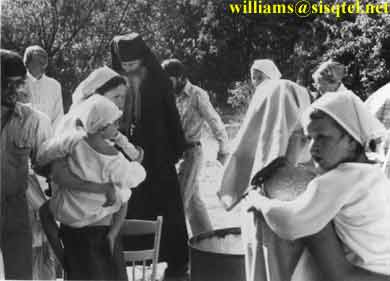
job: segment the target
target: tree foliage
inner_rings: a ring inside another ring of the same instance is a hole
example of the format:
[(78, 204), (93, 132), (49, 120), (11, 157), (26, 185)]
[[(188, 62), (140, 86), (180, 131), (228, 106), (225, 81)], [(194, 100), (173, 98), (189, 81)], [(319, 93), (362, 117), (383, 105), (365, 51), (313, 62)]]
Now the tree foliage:
[(194, 82), (209, 90), (219, 104), (225, 103), (230, 95), (233, 104), (242, 105), (239, 96), (248, 101), (249, 85), (249, 68), (253, 60), (259, 58), (271, 58), (276, 62), (285, 78), (298, 81), (305, 86), (311, 86), (311, 73), (320, 62), (328, 58), (334, 58), (346, 64), (348, 73), (345, 82), (347, 86), (363, 97), (371, 93), (390, 79), (390, 17), (386, 15), (367, 16), (369, 15), (351, 16), (336, 19), (333, 15), (311, 16), (303, 19), (292, 15), (232, 15), (228, 9), (228, 3), (241, 1), (213, 0), (158, 0), (152, 1), (140, 0), (3, 0), (2, 7), (1, 47), (15, 50), (22, 54), (27, 46), (37, 43), (46, 49), (50, 57), (49, 74), (59, 80), (63, 87), (64, 99), (67, 106), (70, 101), (70, 95), (80, 81), (94, 68), (110, 61), (109, 44), (114, 35), (132, 31), (140, 32), (159, 59), (174, 57), (180, 58), (188, 67), (189, 75)]

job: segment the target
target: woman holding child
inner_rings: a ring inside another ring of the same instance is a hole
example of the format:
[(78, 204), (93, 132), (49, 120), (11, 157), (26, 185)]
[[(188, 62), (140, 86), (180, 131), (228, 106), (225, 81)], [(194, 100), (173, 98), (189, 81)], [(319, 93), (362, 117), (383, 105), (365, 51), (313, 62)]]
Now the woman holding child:
[[(67, 278), (71, 280), (127, 280), (127, 277), (120, 244), (117, 237), (126, 214), (127, 204), (132, 192), (131, 188), (135, 187), (145, 179), (145, 171), (141, 165), (131, 159), (140, 161), (142, 157), (142, 151), (137, 149), (123, 136), (118, 131), (119, 120), (123, 114), (116, 105), (123, 106), (125, 87), (125, 81), (115, 72), (107, 67), (103, 67), (92, 72), (90, 76), (79, 85), (73, 96), (73, 104), (70, 110), (60, 122), (55, 137), (45, 144), (44, 150), (38, 163), (43, 166), (53, 162), (53, 176), (55, 187), (52, 198), (44, 206), (41, 211), (44, 218), (45, 229), (63, 263)], [(61, 223), (59, 235), (64, 246), (63, 253), (56, 234), (56, 225), (50, 219), (50, 214)]]

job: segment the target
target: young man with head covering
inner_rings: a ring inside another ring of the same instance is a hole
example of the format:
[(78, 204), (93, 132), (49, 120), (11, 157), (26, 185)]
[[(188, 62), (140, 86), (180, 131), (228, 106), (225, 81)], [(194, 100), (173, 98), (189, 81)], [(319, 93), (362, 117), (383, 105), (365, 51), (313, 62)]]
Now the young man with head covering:
[(333, 60), (327, 60), (319, 65), (318, 69), (312, 74), (313, 82), (314, 80), (314, 85), (318, 92), (314, 97), (315, 99), (323, 95), (328, 92), (336, 92), (343, 91), (347, 90), (342, 81), (345, 75), (345, 66), (342, 64)]
[(163, 69), (167, 72), (172, 82), (176, 96), (176, 103), (178, 107), (186, 139), (188, 144), (188, 148), (184, 154), (179, 169), (179, 178), (183, 202), (191, 228), (192, 235), (196, 235), (200, 233), (212, 230), (212, 225), (205, 206), (200, 196), (199, 189), (199, 175), (202, 167), (203, 155), (201, 144), (202, 129), (206, 121), (219, 143), (219, 149), (217, 158), (223, 165), (228, 153), (227, 145), (228, 139), (227, 134), (221, 119), (211, 103), (207, 92), (191, 83), (188, 78), (185, 70), (185, 66), (177, 59), (169, 59), (162, 62)]
[(42, 143), (50, 137), (52, 133), (49, 119), (43, 114), (26, 105), (18, 103), (18, 95), (25, 92), (26, 69), (20, 56), (13, 52), (2, 49), (0, 53), (1, 57), (1, 119), (2, 123), (1, 134), (1, 209), (0, 223), (1, 247), (4, 256), (5, 274), (5, 279), (32, 279), (32, 236), (28, 213), (26, 195), (29, 161), (34, 165), (39, 154)]
[(48, 65), (48, 54), (42, 47), (35, 45), (26, 48), (23, 60), (28, 71), (27, 74), (27, 85), (30, 91), (32, 107), (48, 115), (51, 122), (54, 129), (60, 119), (64, 115), (62, 95), (61, 86), (59, 82), (53, 78), (46, 76), (45, 72)]
[[(235, 141), (235, 148), (227, 162), (218, 194), (219, 198), (228, 209), (232, 208), (238, 201), (250, 184), (251, 179), (257, 172), (265, 167), (278, 157), (285, 156), (293, 166), (310, 158), (303, 136), (303, 130), (299, 123), (300, 114), (310, 105), (310, 99), (308, 91), (304, 88), (291, 81), (280, 79), (281, 75), (274, 63), (268, 60), (256, 60), (251, 68), (252, 77), (256, 89), (247, 111), (245, 118)], [(267, 230), (260, 216), (255, 213), (248, 213), (244, 210), (242, 229), (245, 247), (247, 280), (265, 280), (267, 272), (273, 272), (277, 274), (286, 270), (277, 262), (281, 255), (275, 245), (278, 241), (274, 234)], [(262, 246), (266, 247), (269, 246), (265, 255)], [(261, 235), (266, 231), (268, 235)], [(262, 78), (257, 80), (256, 75)], [(269, 266), (266, 270), (265, 263)]]
[[(130, 140), (144, 149), (144, 159), (143, 164), (147, 172), (147, 178), (135, 192), (129, 202), (127, 218), (154, 219), (160, 214), (164, 218), (162, 230), (160, 259), (168, 262), (167, 276), (181, 276), (186, 274), (188, 261), (188, 247), (187, 243), (188, 237), (183, 206), (180, 193), (180, 188), (176, 171), (175, 164), (182, 155), (186, 147), (186, 143), (172, 91), (171, 82), (154, 55), (138, 33), (131, 33), (125, 35), (115, 36), (111, 43), (112, 68), (124, 76), (128, 83), (128, 90), (125, 103), (124, 114), (121, 124), (121, 130)], [(143, 248), (146, 242), (153, 242), (143, 239), (135, 243), (133, 239), (124, 241), (129, 246)]]
[[(346, 259), (354, 266), (352, 272), (345, 272), (340, 267), (334, 272), (324, 272), (331, 276), (338, 276), (340, 280), (388, 280), (390, 272), (390, 182), (378, 166), (368, 160), (366, 152), (371, 142), (383, 136), (385, 128), (368, 111), (361, 100), (349, 90), (333, 95), (326, 95), (317, 100), (311, 107), (308, 113), (309, 119), (306, 128), (310, 143), (310, 151), (315, 164), (319, 172), (319, 176), (312, 180), (305, 191), (294, 200), (287, 202), (269, 199), (253, 191), (249, 197), (249, 204), (261, 212), (272, 230), (285, 239), (297, 239), (317, 233), (333, 220), (336, 232), (342, 243)], [(318, 264), (319, 268), (326, 269), (328, 265)], [(379, 273), (377, 275), (368, 272)]]

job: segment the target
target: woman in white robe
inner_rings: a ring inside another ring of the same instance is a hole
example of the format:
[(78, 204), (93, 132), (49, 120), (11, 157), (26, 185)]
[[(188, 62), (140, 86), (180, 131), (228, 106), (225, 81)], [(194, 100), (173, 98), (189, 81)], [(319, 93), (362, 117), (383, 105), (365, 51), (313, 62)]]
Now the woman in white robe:
[[(254, 174), (281, 156), (286, 156), (292, 165), (309, 160), (309, 156), (303, 136), (303, 131), (299, 122), (300, 115), (310, 104), (310, 97), (307, 90), (293, 82), (280, 79), (281, 75), (278, 69), (271, 60), (256, 60), (251, 69), (251, 74), (256, 90), (248, 109), (242, 126), (238, 134), (233, 152), (227, 162), (218, 196), (228, 210), (232, 208), (246, 190)], [(285, 281), (282, 273), (286, 268), (277, 268), (287, 266), (275, 262), (282, 253), (274, 246), (282, 240), (268, 230), (267, 226), (261, 223), (262, 217), (255, 213), (248, 213), (245, 209), (242, 227), (242, 233), (244, 242), (246, 271), (248, 281), (278, 280)], [(263, 247), (269, 247), (264, 252)]]

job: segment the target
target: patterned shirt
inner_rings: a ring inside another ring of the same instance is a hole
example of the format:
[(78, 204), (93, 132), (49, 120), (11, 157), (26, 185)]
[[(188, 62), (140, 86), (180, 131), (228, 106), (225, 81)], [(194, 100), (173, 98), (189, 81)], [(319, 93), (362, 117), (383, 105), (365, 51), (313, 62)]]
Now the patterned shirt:
[(199, 87), (194, 85), (187, 81), (182, 93), (176, 100), (183, 128), (187, 142), (195, 142), (200, 141), (202, 133), (202, 128), (205, 121), (207, 122), (219, 144), (219, 150), (222, 154), (228, 152), (227, 144), (228, 138), (223, 122), (211, 103), (207, 92)]
[(37, 111), (33, 110), (30, 106), (17, 103), (15, 109), (6, 125), (1, 132), (1, 184), (2, 202), (10, 196), (16, 196), (24, 193), (27, 187), (28, 167), (29, 158), (34, 165), (36, 158), (40, 152), (41, 144), (49, 138), (52, 134), (50, 122), (48, 118), (43, 114)]
[(32, 107), (48, 115), (54, 129), (60, 118), (64, 115), (63, 106), (61, 87), (60, 83), (56, 80), (43, 74), (41, 78), (39, 79), (34, 78), (31, 74), (27, 73), (27, 85), (31, 93), (31, 99)]

